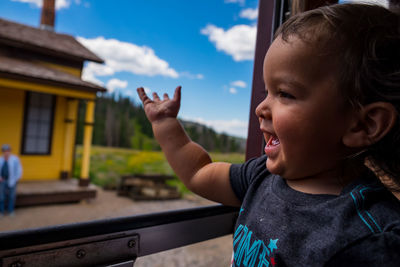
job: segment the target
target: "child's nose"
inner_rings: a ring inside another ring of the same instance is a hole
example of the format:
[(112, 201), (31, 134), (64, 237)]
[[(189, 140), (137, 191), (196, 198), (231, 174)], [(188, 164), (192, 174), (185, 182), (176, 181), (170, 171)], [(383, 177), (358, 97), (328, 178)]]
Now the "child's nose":
[(257, 107), (255, 111), (256, 115), (260, 118), (267, 119), (271, 119), (271, 112), (267, 102), (267, 96)]

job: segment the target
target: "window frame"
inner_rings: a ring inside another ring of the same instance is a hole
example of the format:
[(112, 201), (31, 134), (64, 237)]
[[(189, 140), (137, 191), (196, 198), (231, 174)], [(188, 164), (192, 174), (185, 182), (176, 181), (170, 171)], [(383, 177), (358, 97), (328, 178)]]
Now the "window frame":
[[(123, 267), (128, 266), (132, 267), (137, 257), (141, 257), (168, 250), (228, 235), (232, 235), (240, 208), (217, 205), (202, 207), (175, 210), (124, 217), (106, 219), (45, 227), (41, 228), (4, 232), (0, 234), (0, 262), (5, 266), (18, 266), (27, 265), (42, 266), (52, 260), (54, 266), (64, 265), (59, 263), (68, 262), (68, 266), (115, 266)], [(105, 247), (109, 249), (109, 253), (103, 253)]]
[(55, 111), (56, 103), (57, 99), (55, 95), (47, 94), (51, 96), (51, 101), (52, 101), (50, 109), (50, 119), (48, 140), (48, 147), (47, 151), (42, 153), (40, 152), (26, 152), (25, 146), (26, 142), (26, 138), (28, 119), (29, 108), (30, 104), (30, 100), (33, 94), (46, 94), (44, 93), (43, 93), (27, 91), (25, 94), (24, 112), (22, 132), (20, 154), (23, 155), (46, 156), (47, 156), (51, 155), (52, 149), (52, 143), (54, 128)]

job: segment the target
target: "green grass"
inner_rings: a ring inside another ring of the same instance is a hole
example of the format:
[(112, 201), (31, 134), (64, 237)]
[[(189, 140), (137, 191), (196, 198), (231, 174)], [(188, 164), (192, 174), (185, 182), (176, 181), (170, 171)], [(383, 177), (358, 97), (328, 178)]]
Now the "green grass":
[[(128, 149), (93, 146), (91, 150), (90, 169), (90, 175), (91, 182), (104, 188), (109, 189), (113, 189), (117, 187), (121, 176), (135, 173), (140, 174), (156, 174), (171, 175), (175, 178), (167, 183), (174, 186), (176, 186), (183, 193), (189, 192), (180, 180), (178, 179), (169, 165), (163, 153), (156, 151), (143, 151)], [(233, 163), (240, 163), (244, 162), (244, 154), (236, 153), (211, 153), (211, 156), (214, 161), (221, 161)], [(75, 162), (74, 177), (79, 177), (81, 168), (82, 150), (82, 146), (77, 146), (75, 158)]]

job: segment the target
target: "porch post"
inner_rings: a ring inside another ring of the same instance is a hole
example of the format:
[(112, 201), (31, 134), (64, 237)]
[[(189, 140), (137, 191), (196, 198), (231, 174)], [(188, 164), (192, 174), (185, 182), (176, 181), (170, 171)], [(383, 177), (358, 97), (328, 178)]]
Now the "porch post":
[(69, 98), (67, 100), (66, 107), (65, 126), (64, 149), (62, 168), (61, 175), (61, 179), (66, 179), (71, 177), (71, 164), (74, 142), (74, 127), (76, 122), (77, 112), (78, 100)]
[(90, 181), (89, 180), (89, 175), (90, 153), (92, 139), (92, 136), (94, 120), (94, 111), (95, 105), (94, 100), (88, 100), (86, 104), (86, 111), (84, 131), (83, 142), (82, 165), (81, 170), (81, 174), (79, 184), (81, 186), (88, 186)]

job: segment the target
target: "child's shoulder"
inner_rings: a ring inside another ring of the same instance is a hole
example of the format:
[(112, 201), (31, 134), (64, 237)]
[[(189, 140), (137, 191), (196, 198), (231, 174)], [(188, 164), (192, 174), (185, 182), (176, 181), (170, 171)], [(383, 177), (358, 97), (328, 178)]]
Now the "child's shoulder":
[(396, 198), (379, 182), (375, 181), (374, 183), (362, 183), (354, 187), (344, 195), (349, 199), (349, 205), (355, 209), (353, 214), (356, 216), (346, 217), (351, 220), (352, 227), (342, 230), (346, 231), (348, 236), (353, 236), (349, 240), (328, 262), (327, 266), (399, 266), (400, 264), (400, 234), (400, 201)]
[(396, 221), (391, 223), (384, 231), (370, 235), (362, 239), (360, 239), (349, 245), (344, 248), (331, 258), (326, 266), (400, 266), (400, 221)]
[(371, 184), (362, 184), (354, 188), (350, 193), (351, 197), (358, 203), (355, 203), (358, 210), (361, 211), (365, 209), (367, 213), (368, 212), (376, 214), (377, 217), (381, 217), (384, 222), (391, 223), (395, 221), (400, 222), (400, 201), (379, 181), (374, 177), (375, 182)]
[(372, 233), (381, 233), (386, 232), (393, 228), (394, 224), (400, 230), (400, 201), (375, 177), (370, 177), (367, 181), (352, 188), (348, 195), (351, 200), (352, 205), (355, 209), (358, 216), (359, 221), (366, 225)]
[(252, 158), (244, 163), (242, 164), (232, 164), (230, 170), (230, 176), (237, 177), (245, 178), (251, 181), (255, 179), (256, 177), (261, 176), (265, 177), (265, 176), (269, 174), (269, 172), (266, 168), (266, 162), (267, 158), (264, 154), (262, 156), (254, 158)]
[(243, 201), (244, 196), (248, 193), (249, 188), (254, 186), (257, 181), (263, 180), (271, 174), (266, 167), (266, 162), (267, 158), (264, 154), (263, 156), (257, 158), (253, 158), (249, 160), (242, 164), (231, 164), (230, 171), (229, 175), (232, 188), (239, 200)]

